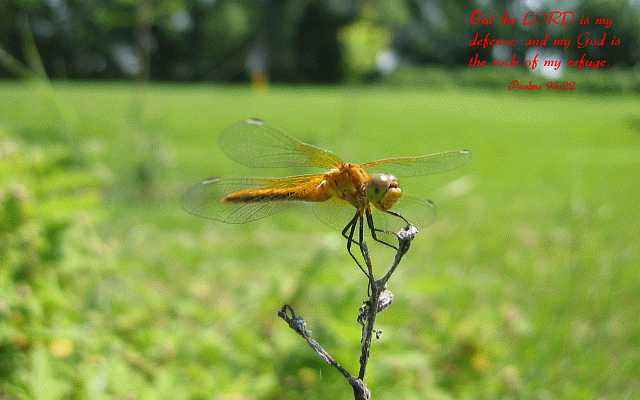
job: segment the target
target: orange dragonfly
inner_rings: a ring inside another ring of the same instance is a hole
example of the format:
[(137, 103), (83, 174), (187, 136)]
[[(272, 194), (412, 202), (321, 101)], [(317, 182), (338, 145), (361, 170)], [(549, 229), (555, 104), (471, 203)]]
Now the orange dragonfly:
[[(432, 203), (427, 200), (416, 199), (403, 194), (398, 178), (429, 175), (454, 169), (470, 159), (471, 153), (467, 150), (450, 151), (421, 156), (389, 158), (360, 164), (345, 162), (331, 152), (300, 141), (265, 123), (261, 120), (252, 118), (235, 124), (223, 131), (219, 138), (219, 146), (229, 158), (248, 167), (264, 168), (313, 167), (325, 169), (324, 173), (271, 178), (255, 177), (214, 177), (203, 180), (188, 190), (183, 198), (183, 206), (190, 214), (232, 224), (249, 222), (263, 218), (301, 203), (311, 204), (318, 218), (332, 226), (341, 228), (342, 236), (347, 239), (347, 250), (360, 268), (365, 271), (351, 250), (353, 243), (360, 247), (364, 240), (364, 223), (365, 219), (372, 238), (376, 241), (397, 250), (396, 246), (384, 240), (385, 235), (394, 235), (394, 231), (377, 228), (373, 220), (386, 221), (385, 216), (397, 217), (404, 224), (411, 224), (398, 210), (407, 205), (417, 208), (422, 217), (433, 214)], [(358, 239), (354, 241), (355, 229), (358, 228)]]

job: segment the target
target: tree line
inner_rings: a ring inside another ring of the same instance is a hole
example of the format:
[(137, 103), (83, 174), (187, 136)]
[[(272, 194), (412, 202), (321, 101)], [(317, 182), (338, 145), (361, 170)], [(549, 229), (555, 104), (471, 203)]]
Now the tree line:
[[(220, 81), (229, 82), (249, 80), (251, 68), (263, 68), (271, 80), (289, 82), (338, 82), (350, 79), (376, 79), (382, 62), (451, 66), (464, 65), (469, 59), (469, 41), (476, 32), (521, 40), (545, 33), (543, 26), (535, 26), (529, 29), (497, 25), (478, 28), (464, 23), (472, 9), (480, 7), (488, 14), (499, 15), (508, 9), (512, 15), (523, 12), (533, 3), (516, 0), (479, 1), (459, 0), (147, 0), (3, 0), (0, 4), (0, 48), (21, 62), (29, 63), (36, 53), (49, 77), (63, 79), (144, 79), (175, 81)], [(640, 60), (640, 2), (624, 0), (601, 1), (587, 0), (567, 2), (576, 15), (594, 17), (608, 16), (615, 21), (610, 31), (623, 39), (622, 46), (588, 49), (588, 56), (608, 59), (609, 65), (623, 67), (637, 65)], [(576, 24), (566, 27), (568, 35), (576, 35), (593, 28)], [(12, 77), (12, 72), (0, 64), (0, 77)], [(516, 47), (513, 51), (523, 54), (526, 49)], [(490, 56), (491, 48), (479, 50)], [(562, 1), (553, 7), (560, 9)]]

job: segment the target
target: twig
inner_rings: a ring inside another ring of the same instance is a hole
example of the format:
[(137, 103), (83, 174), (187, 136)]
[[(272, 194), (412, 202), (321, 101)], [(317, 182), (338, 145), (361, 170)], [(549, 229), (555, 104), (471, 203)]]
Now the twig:
[(352, 378), (351, 374), (334, 358), (311, 336), (311, 332), (307, 328), (306, 323), (304, 319), (296, 314), (293, 308), (289, 304), (284, 304), (278, 314), (278, 316), (284, 320), (292, 329), (306, 340), (309, 345), (323, 360), (337, 369), (344, 377), (348, 379)]
[(408, 251), (412, 241), (418, 232), (417, 227), (409, 225), (396, 234), (399, 245), (393, 263), (382, 278), (376, 280), (366, 242), (362, 242), (360, 247), (367, 267), (367, 275), (369, 290), (369, 297), (361, 306), (357, 320), (363, 327), (361, 341), (361, 354), (359, 360), (360, 366), (358, 376), (354, 376), (333, 357), (312, 337), (304, 319), (295, 313), (294, 309), (288, 304), (283, 305), (278, 314), (295, 332), (302, 336), (312, 349), (326, 362), (338, 370), (346, 379), (353, 389), (355, 400), (371, 400), (371, 393), (364, 380), (366, 370), (370, 357), (370, 352), (373, 333), (376, 332), (376, 337), (380, 336), (381, 332), (374, 329), (377, 314), (387, 308), (393, 302), (393, 295), (387, 287), (387, 283), (397, 268), (403, 257)]
[[(364, 379), (370, 355), (371, 342), (375, 324), (375, 320), (378, 313), (388, 307), (391, 303), (380, 302), (382, 293), (388, 289), (387, 284), (389, 280), (404, 256), (408, 251), (412, 241), (418, 231), (415, 226), (409, 225), (396, 234), (399, 244), (394, 260), (391, 266), (381, 279), (376, 280), (373, 271), (369, 254), (366, 245), (361, 246), (362, 253), (368, 268), (370, 289), (371, 293), (369, 299), (365, 302), (364, 307), (365, 312), (360, 360), (360, 368), (358, 376), (360, 379)], [(393, 297), (391, 296), (391, 302)]]
[(352, 387), (355, 400), (369, 400), (371, 397), (370, 392), (366, 385), (362, 380), (355, 377), (350, 373), (332, 356), (312, 337), (304, 319), (296, 314), (293, 308), (286, 303), (278, 312), (278, 316), (284, 320), (295, 332), (302, 336), (312, 349), (326, 362), (338, 370), (345, 378)]

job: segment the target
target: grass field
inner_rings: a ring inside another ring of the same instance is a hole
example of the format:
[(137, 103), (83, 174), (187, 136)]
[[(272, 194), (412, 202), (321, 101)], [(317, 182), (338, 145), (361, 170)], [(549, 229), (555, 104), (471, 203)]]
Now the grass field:
[[(438, 176), (402, 182), (408, 192), (433, 199), (439, 205), (437, 222), (421, 233), (391, 283), (396, 303), (377, 320), (384, 334), (374, 345), (368, 381), (376, 399), (632, 399), (640, 396), (640, 272), (640, 184), (640, 100), (636, 97), (586, 97), (579, 93), (533, 96), (505, 92), (400, 90), (385, 88), (275, 88), (259, 95), (246, 88), (202, 85), (56, 84), (53, 88), (6, 83), (0, 85), (0, 397), (5, 398), (341, 399), (352, 396), (341, 376), (320, 361), (275, 313), (287, 301), (305, 316), (316, 337), (351, 370), (356, 369), (360, 333), (354, 317), (365, 294), (365, 280), (349, 259), (339, 235), (307, 213), (284, 214), (248, 225), (230, 226), (192, 217), (181, 210), (179, 197), (188, 186), (210, 175), (266, 174), (236, 166), (217, 149), (216, 136), (227, 125), (248, 117), (259, 117), (303, 140), (325, 147), (352, 161), (462, 148), (472, 149), (474, 160), (463, 169)], [(382, 249), (375, 254), (380, 269), (390, 258)], [(293, 171), (266, 171), (267, 175), (289, 174)]]

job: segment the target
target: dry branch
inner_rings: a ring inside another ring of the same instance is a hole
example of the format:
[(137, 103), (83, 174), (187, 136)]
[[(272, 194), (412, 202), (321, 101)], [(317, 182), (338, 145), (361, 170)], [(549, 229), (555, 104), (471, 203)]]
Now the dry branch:
[(278, 314), (294, 331), (304, 338), (310, 347), (326, 362), (338, 370), (352, 387), (355, 400), (366, 400), (371, 399), (371, 393), (365, 382), (366, 369), (370, 359), (370, 355), (372, 339), (374, 332), (378, 338), (381, 332), (375, 330), (375, 322), (377, 314), (387, 308), (393, 302), (393, 295), (387, 286), (388, 281), (396, 270), (403, 257), (408, 251), (412, 241), (418, 232), (417, 227), (409, 225), (402, 230), (396, 233), (398, 241), (398, 248), (392, 264), (381, 278), (376, 279), (366, 243), (362, 242), (360, 247), (367, 269), (368, 290), (369, 296), (360, 308), (357, 321), (363, 326), (361, 340), (361, 352), (359, 360), (360, 367), (357, 377), (353, 375), (345, 368), (312, 337), (304, 319), (295, 313), (294, 309), (288, 304), (283, 305)]

